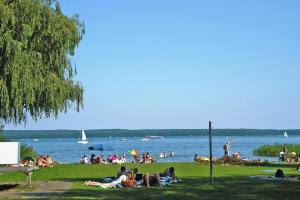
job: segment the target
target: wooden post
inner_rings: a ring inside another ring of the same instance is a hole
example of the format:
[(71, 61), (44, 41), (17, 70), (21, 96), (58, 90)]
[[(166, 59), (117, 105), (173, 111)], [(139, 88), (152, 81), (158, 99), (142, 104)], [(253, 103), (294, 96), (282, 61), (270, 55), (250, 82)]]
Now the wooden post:
[(28, 172), (27, 175), (27, 187), (30, 188), (32, 187), (32, 183), (31, 185), (32, 179), (32, 172)]
[(210, 157), (209, 155), (210, 163), (210, 183), (212, 186), (213, 182), (213, 168), (212, 153), (212, 138), (211, 133), (212, 127), (212, 123), (213, 122), (209, 121), (209, 149)]

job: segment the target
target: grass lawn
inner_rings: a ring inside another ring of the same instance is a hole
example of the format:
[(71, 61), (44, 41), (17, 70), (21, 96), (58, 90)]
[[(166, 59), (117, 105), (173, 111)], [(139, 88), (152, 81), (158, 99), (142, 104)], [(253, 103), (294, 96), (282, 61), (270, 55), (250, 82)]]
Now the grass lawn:
[[(120, 167), (119, 165), (75, 165), (77, 164), (60, 165), (50, 168), (41, 169), (33, 173), (33, 180), (63, 180), (72, 182), (72, 187), (68, 192), (61, 196), (52, 198), (63, 199), (105, 199), (109, 200), (114, 199), (124, 199), (128, 200), (135, 199), (159, 199), (163, 200), (168, 199), (263, 199), (300, 199), (300, 182), (260, 180), (251, 180), (248, 176), (255, 175), (273, 175), (275, 172), (266, 172), (261, 170), (275, 170), (279, 168), (283, 169), (285, 175), (291, 176), (292, 175), (300, 177), (300, 173), (293, 168), (286, 166), (266, 166), (262, 167), (254, 166), (214, 166), (214, 185), (210, 186), (208, 182), (209, 170), (209, 165), (200, 165), (193, 163), (159, 163), (155, 164), (139, 165), (129, 164), (125, 167), (138, 167), (140, 172), (144, 173), (147, 172), (151, 173), (163, 171), (167, 167), (174, 166), (176, 175), (184, 181), (164, 187), (124, 189), (102, 189), (97, 187), (85, 186), (82, 183), (87, 180), (96, 180), (102, 177), (111, 176), (115, 176)], [(25, 181), (25, 176), (21, 173), (8, 173), (0, 176), (0, 182)]]

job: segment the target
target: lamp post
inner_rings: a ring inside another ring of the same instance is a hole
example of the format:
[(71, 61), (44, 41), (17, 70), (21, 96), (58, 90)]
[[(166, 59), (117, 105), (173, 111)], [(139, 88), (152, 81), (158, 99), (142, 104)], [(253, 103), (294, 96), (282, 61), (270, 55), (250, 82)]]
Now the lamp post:
[(210, 183), (212, 186), (213, 182), (213, 169), (212, 154), (212, 139), (211, 135), (212, 129), (212, 121), (209, 121), (209, 149), (210, 157), (209, 155), (210, 163)]

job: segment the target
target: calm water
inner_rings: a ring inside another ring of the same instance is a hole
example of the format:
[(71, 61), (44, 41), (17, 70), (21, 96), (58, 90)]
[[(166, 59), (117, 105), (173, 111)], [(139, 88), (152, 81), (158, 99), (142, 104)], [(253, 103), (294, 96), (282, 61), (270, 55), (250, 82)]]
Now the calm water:
[[(102, 153), (105, 157), (109, 154), (117, 153), (120, 154), (125, 152), (127, 156), (127, 160), (132, 160), (128, 152), (132, 149), (136, 149), (142, 152), (149, 152), (157, 158), (158, 162), (193, 161), (193, 157), (195, 153), (202, 156), (209, 156), (208, 143), (208, 136), (174, 136), (172, 137), (165, 137), (165, 139), (154, 139), (147, 141), (142, 141), (141, 138), (135, 137), (130, 137), (125, 141), (120, 141), (121, 138), (108, 138), (103, 137), (89, 138), (89, 143), (85, 145), (77, 143), (78, 138), (66, 138), (60, 139), (56, 138), (46, 139), (39, 139), (37, 142), (32, 139), (20, 139), (19, 141), (32, 146), (37, 150), (39, 154), (49, 154), (57, 161), (61, 163), (77, 163), (84, 154), (90, 156), (93, 152), (97, 155)], [(300, 136), (290, 136), (289, 138), (285, 138), (278, 136), (236, 136), (231, 143), (231, 153), (239, 151), (244, 158), (255, 159), (257, 158), (273, 160), (277, 160), (277, 158), (256, 157), (252, 155), (252, 150), (263, 144), (286, 143), (300, 143)], [(220, 158), (223, 154), (222, 148), (228, 139), (224, 136), (213, 137), (213, 155)], [(88, 147), (95, 144), (100, 144), (98, 143), (111, 145), (115, 150), (111, 152), (89, 151)], [(175, 152), (175, 157), (159, 158), (160, 152)]]

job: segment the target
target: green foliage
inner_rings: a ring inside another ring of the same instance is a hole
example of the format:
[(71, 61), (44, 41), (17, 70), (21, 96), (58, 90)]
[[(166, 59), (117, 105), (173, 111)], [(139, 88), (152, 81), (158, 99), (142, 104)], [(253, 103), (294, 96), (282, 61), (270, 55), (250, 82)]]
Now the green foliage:
[(3, 134), (3, 130), (4, 126), (2, 125), (0, 125), (0, 142), (6, 141), (7, 140)]
[(20, 158), (22, 159), (26, 157), (27, 156), (29, 156), (35, 159), (36, 160), (38, 156), (37, 152), (36, 152), (32, 146), (29, 146), (25, 144), (21, 144), (20, 153)]
[(284, 145), (288, 150), (288, 152), (294, 152), (299, 153), (300, 151), (300, 144), (284, 144), (286, 145), (278, 144), (273, 144), (271, 145), (263, 145), (254, 150), (253, 149), (253, 154), (259, 156), (271, 156), (278, 157), (280, 152), (282, 151)]
[[(78, 111), (82, 107), (83, 97), (83, 89), (80, 83), (73, 80), (75, 74), (71, 59), (84, 33), (84, 25), (79, 20), (78, 15), (70, 18), (62, 14), (58, 1), (48, 0), (0, 0), (0, 118), (6, 123), (11, 123), (19, 124), (25, 122), (29, 114), (34, 120), (43, 117), (57, 116), (59, 112), (66, 111), (74, 105)], [(56, 2), (56, 6), (52, 5)]]
[(7, 141), (7, 140), (4, 135), (0, 134), (0, 142), (2, 142)]

